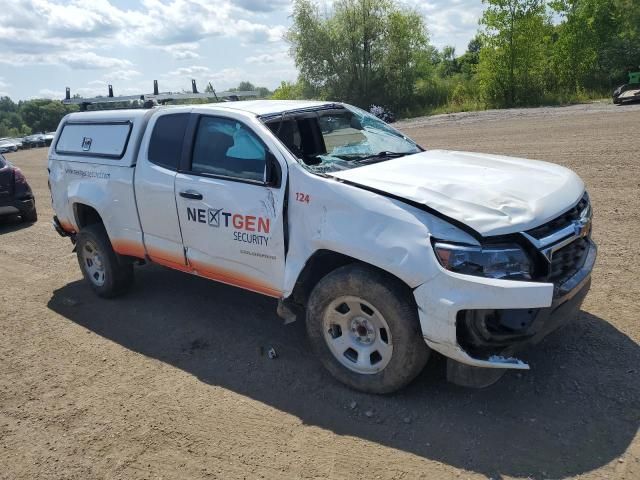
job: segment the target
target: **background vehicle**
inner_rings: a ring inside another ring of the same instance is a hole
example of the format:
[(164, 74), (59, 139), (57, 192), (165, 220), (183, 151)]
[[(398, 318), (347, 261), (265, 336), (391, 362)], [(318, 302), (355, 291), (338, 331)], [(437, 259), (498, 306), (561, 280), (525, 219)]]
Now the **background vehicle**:
[(0, 140), (0, 153), (4, 153), (15, 152), (18, 150), (18, 145), (14, 142), (9, 139), (3, 139), (5, 140)]
[(15, 215), (20, 215), (25, 222), (33, 222), (37, 221), (37, 215), (34, 196), (30, 187), (26, 179), (20, 170), (9, 162), (0, 154), (0, 217)]
[(24, 149), (23, 148), (23, 142), (22, 138), (11, 138), (7, 140), (9, 140), (17, 146), (18, 150)]
[(35, 134), (25, 137), (23, 140), (23, 144), (25, 148), (33, 148), (42, 147), (46, 146), (46, 141), (43, 134)]
[(527, 369), (529, 365), (511, 356), (519, 349), (538, 340), (577, 314), (588, 289), (597, 250), (590, 237), (591, 209), (582, 181), (571, 171), (553, 164), (485, 154), (426, 150), (375, 117), (350, 105), (325, 102), (252, 101), (223, 104), (76, 113), (63, 118), (50, 151), (49, 170), (56, 229), (76, 242), (79, 265), (87, 282), (97, 294), (109, 298), (126, 292), (133, 280), (133, 263), (149, 261), (280, 299), (279, 314), (290, 321), (305, 312), (310, 344), (327, 369), (341, 382), (365, 392), (386, 393), (406, 385), (420, 372), (433, 349), (449, 357), (448, 377), (459, 382), (485, 373), (484, 384), (494, 381), (506, 369)]
[(613, 102), (616, 104), (628, 103), (636, 101), (640, 101), (640, 72), (629, 72), (629, 80), (627, 84), (618, 87), (613, 94)]

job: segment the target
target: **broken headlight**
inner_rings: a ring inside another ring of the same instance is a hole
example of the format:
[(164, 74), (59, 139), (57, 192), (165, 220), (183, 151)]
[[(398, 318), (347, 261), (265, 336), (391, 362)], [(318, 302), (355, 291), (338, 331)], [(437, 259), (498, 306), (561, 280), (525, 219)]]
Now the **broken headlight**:
[(531, 262), (523, 249), (516, 245), (502, 245), (478, 247), (474, 246), (458, 245), (439, 242), (434, 242), (434, 250), (440, 263), (445, 269), (458, 273), (497, 279), (530, 280), (532, 268)]

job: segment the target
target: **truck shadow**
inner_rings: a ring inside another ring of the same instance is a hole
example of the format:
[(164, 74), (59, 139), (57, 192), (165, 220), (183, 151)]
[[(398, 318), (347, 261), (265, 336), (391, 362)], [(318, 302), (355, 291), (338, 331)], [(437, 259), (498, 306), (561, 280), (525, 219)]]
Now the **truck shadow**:
[[(470, 390), (448, 384), (444, 379), (444, 360), (436, 355), (418, 379), (404, 391), (390, 396), (372, 396), (353, 392), (332, 379), (308, 350), (303, 321), (286, 326), (275, 314), (276, 301), (160, 267), (150, 266), (137, 269), (137, 284), (132, 293), (114, 302), (97, 299), (83, 282), (73, 282), (54, 292), (49, 308), (76, 323), (128, 349), (175, 366), (212, 385), (221, 386), (299, 417), (304, 423), (328, 429), (340, 435), (350, 435), (495, 478), (506, 476), (541, 478), (563, 478), (599, 468), (624, 453), (636, 435), (640, 421), (640, 348), (634, 341), (602, 319), (583, 311), (579, 320), (559, 331), (522, 356), (533, 366), (530, 372), (506, 374), (496, 385), (483, 390)], [(265, 353), (272, 346), (280, 356), (272, 361)]]
[(5, 217), (0, 217), (0, 235), (9, 233), (28, 228), (35, 224), (32, 222), (24, 222), (21, 217), (17, 216), (9, 216)]

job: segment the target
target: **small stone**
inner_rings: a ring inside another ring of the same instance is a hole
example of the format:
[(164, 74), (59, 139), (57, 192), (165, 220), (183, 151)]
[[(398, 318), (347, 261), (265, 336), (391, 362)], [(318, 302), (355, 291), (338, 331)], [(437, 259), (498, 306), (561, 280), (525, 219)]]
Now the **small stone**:
[(374, 414), (372, 410), (368, 410), (365, 412), (365, 416), (369, 418), (373, 417)]
[(408, 415), (407, 417), (404, 417), (403, 421), (406, 425), (407, 424), (411, 423), (411, 419)]
[(624, 459), (620, 458), (619, 460), (618, 458), (618, 463), (624, 463)]
[(74, 307), (72, 306), (76, 306), (80, 303), (78, 301), (72, 298), (68, 297), (64, 297), (61, 299), (61, 303), (66, 306), (69, 306)]
[(350, 408), (353, 410), (354, 408), (355, 410), (357, 406), (357, 402), (356, 401), (352, 401), (350, 404)]

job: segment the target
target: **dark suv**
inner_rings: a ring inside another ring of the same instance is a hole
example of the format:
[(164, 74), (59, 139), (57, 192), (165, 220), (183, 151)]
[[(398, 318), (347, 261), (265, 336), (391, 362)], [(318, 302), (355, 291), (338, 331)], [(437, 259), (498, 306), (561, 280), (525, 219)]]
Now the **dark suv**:
[(37, 219), (37, 215), (33, 193), (26, 179), (20, 169), (14, 166), (10, 163), (0, 153), (0, 217), (12, 215), (20, 215), (25, 222), (35, 222)]

